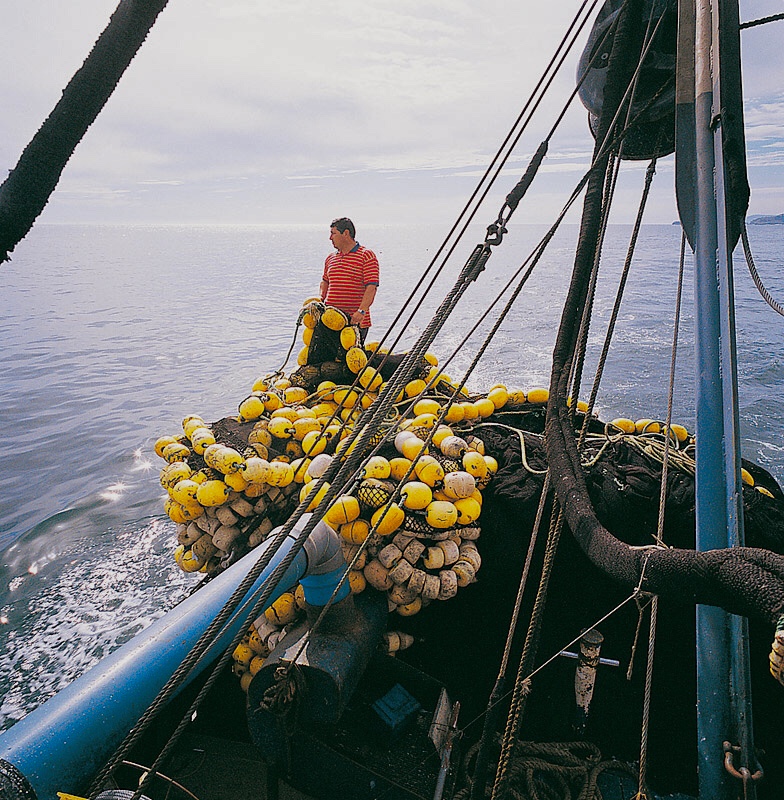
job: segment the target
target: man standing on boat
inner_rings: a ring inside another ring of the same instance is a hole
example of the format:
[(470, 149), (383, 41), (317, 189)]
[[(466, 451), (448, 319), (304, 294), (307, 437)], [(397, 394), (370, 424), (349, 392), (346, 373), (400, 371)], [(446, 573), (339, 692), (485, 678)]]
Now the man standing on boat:
[(360, 245), (355, 238), (356, 233), (354, 223), (348, 217), (341, 217), (332, 221), (330, 228), (330, 241), (337, 251), (326, 258), (320, 289), (320, 296), (327, 305), (338, 308), (349, 317), (350, 324), (359, 326), (361, 337), (363, 343), (371, 324), (370, 308), (375, 298), (379, 281), (379, 263), (374, 252)]

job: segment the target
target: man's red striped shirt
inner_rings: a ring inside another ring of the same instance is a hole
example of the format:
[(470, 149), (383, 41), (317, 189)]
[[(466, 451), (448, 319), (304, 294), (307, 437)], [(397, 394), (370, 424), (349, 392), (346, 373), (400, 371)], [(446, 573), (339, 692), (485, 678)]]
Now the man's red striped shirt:
[[(347, 254), (336, 252), (326, 258), (322, 279), (328, 284), (325, 300), (327, 305), (336, 307), (350, 315), (358, 309), (366, 287), (379, 284), (379, 267), (377, 256), (370, 250), (358, 244)], [(368, 327), (372, 324), (369, 309), (360, 323), (360, 327)]]

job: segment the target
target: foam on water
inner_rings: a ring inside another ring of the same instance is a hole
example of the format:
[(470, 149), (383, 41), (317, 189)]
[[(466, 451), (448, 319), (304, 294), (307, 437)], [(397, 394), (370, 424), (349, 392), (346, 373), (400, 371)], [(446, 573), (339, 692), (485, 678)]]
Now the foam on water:
[(174, 523), (156, 518), (129, 523), (118, 529), (110, 528), (97, 538), (92, 534), (73, 538), (65, 548), (41, 549), (24, 574), (15, 576), (9, 581), (0, 614), (0, 729), (4, 729), (82, 674), (170, 609), (194, 583), (193, 577), (183, 574), (170, 558)]

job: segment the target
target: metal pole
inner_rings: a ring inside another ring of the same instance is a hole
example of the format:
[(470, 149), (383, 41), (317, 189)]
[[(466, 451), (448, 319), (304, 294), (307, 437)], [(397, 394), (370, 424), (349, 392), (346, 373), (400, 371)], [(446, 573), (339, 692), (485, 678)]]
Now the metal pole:
[[(727, 236), (724, 164), (719, 105), (719, 27), (722, 22), (718, 0), (697, 0), (695, 30), (695, 138), (697, 179), (695, 221), (695, 314), (697, 377), (697, 461), (696, 496), (697, 547), (698, 551), (743, 545), (743, 519), (737, 401), (737, 380), (731, 252)], [(738, 796), (739, 786), (723, 767), (723, 741), (728, 740), (742, 745), (744, 761), (752, 756), (750, 691), (748, 685), (748, 658), (745, 622), (716, 607), (697, 606), (697, 701), (699, 796), (707, 800), (729, 800)], [(747, 798), (756, 796), (752, 784)]]

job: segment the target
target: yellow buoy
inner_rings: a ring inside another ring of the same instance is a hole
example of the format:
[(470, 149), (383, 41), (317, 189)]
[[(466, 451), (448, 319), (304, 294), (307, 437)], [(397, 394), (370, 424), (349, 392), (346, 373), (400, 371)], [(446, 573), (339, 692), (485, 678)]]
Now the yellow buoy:
[(288, 405), (293, 405), (298, 403), (302, 403), (308, 398), (308, 393), (305, 388), (298, 386), (288, 386), (283, 391), (283, 396), (284, 402)]
[(238, 411), (242, 422), (257, 420), (266, 410), (262, 399), (256, 395), (250, 395), (239, 404)]
[(443, 420), (451, 424), (455, 424), (463, 421), (465, 414), (463, 407), (460, 403), (451, 403)]
[(509, 400), (509, 393), (505, 385), (502, 384), (495, 387), (488, 393), (487, 397), (493, 404), (495, 409), (498, 410), (504, 407)]
[(302, 318), (302, 322), (306, 329), (311, 329), (315, 328), (318, 323), (319, 318), (316, 314), (309, 310), (304, 313)]
[(405, 513), (396, 503), (392, 502), (383, 506), (375, 511), (371, 518), (371, 524), (379, 536), (386, 536), (391, 534), (401, 526), (405, 518)]
[(202, 455), (207, 447), (216, 442), (214, 434), (207, 428), (201, 427), (203, 428), (198, 428), (191, 434), (191, 442), (193, 449), (197, 454)]
[(543, 404), (548, 402), (549, 398), (549, 390), (544, 388), (535, 388), (528, 391), (526, 395), (528, 402), (532, 404)]
[(390, 470), (390, 477), (398, 482), (402, 480), (411, 467), (412, 462), (408, 459), (404, 457), (397, 457), (389, 460)]
[(621, 418), (614, 418), (610, 423), (610, 425), (614, 426), (625, 433), (630, 434), (634, 434), (636, 430), (635, 422), (628, 418)]
[(523, 390), (519, 389), (513, 389), (508, 391), (508, 403), (512, 405), (517, 406), (524, 404), (527, 400), (526, 394)]
[(432, 488), (444, 480), (445, 474), (444, 470), (441, 464), (432, 456), (424, 455), (416, 462), (415, 469), (415, 473), (418, 479)]
[(355, 326), (351, 325), (343, 328), (340, 332), (340, 342), (343, 349), (347, 351), (359, 344), (360, 338), (359, 329)]
[(354, 346), (347, 351), (345, 359), (347, 366), (352, 373), (357, 374), (365, 368), (367, 364), (367, 355), (361, 347)]
[(301, 442), (304, 438), (306, 434), (312, 431), (321, 431), (321, 424), (317, 419), (308, 417), (300, 417), (292, 423), (294, 431), (292, 435), (294, 439)]
[(198, 429), (206, 426), (206, 424), (200, 416), (192, 415), (185, 418), (182, 424), (183, 430), (186, 436), (190, 439), (194, 431)]
[(411, 436), (403, 440), (399, 450), (404, 457), (412, 461), (421, 453), (425, 453), (427, 449), (425, 442), (414, 434), (411, 435)]
[(415, 416), (418, 416), (426, 414), (436, 416), (436, 417), (440, 414), (441, 406), (439, 402), (433, 399), (427, 398), (423, 398), (416, 402), (413, 407), (413, 412)]
[(170, 497), (164, 504), (164, 510), (167, 515), (174, 522), (178, 524), (183, 524), (187, 522), (188, 518), (184, 506)]
[(495, 412), (496, 408), (493, 402), (489, 397), (478, 399), (474, 404), (480, 417), (485, 418), (489, 417)]
[(266, 480), (269, 485), (280, 487), (284, 487), (293, 482), (294, 476), (294, 472), (291, 464), (277, 460), (269, 462), (269, 466)]
[(426, 521), (432, 527), (438, 529), (445, 529), (453, 527), (457, 521), (458, 517), (458, 511), (454, 504), (448, 501), (443, 501), (433, 500), (426, 509)]
[(242, 468), (242, 476), (248, 483), (259, 484), (267, 483), (266, 482), (269, 471), (269, 462), (265, 459), (258, 457), (251, 457), (246, 459), (244, 466)]
[(476, 500), (471, 497), (464, 497), (454, 501), (454, 505), (458, 512), (458, 516), (457, 520), (459, 524), (468, 525), (472, 523), (478, 519), (481, 513), (481, 506)]
[(423, 392), (426, 388), (426, 384), (424, 380), (420, 379), (416, 379), (407, 383), (404, 390), (407, 397), (412, 398), (417, 396)]
[(232, 654), (234, 661), (245, 666), (248, 666), (255, 654), (254, 652), (247, 642), (242, 641), (236, 647)]
[(454, 435), (452, 429), (445, 425), (439, 425), (433, 435), (431, 439), (432, 444), (440, 449), (441, 443), (448, 437)]
[(186, 462), (175, 462), (164, 467), (160, 474), (160, 482), (163, 487), (167, 489), (174, 486), (179, 481), (187, 478), (191, 478), (193, 471), (191, 467)]
[(348, 576), (350, 590), (352, 594), (359, 594), (366, 588), (367, 584), (364, 574), (361, 570), (350, 570)]
[(208, 507), (212, 507), (221, 505), (227, 501), (229, 496), (229, 488), (224, 481), (215, 479), (208, 480), (199, 485), (196, 496), (199, 503), (203, 506)]
[(238, 472), (245, 463), (245, 459), (235, 448), (223, 447), (214, 455), (214, 466), (225, 475)]
[(646, 418), (638, 419), (635, 423), (635, 429), (638, 434), (647, 433), (651, 433), (656, 434), (661, 433), (661, 426), (657, 421)]
[(390, 477), (391, 471), (391, 466), (389, 461), (381, 455), (375, 455), (368, 460), (363, 469), (363, 477), (368, 478), (385, 479)]
[(159, 457), (164, 458), (163, 451), (168, 445), (178, 443), (179, 439), (174, 436), (162, 436), (154, 443), (154, 451)]
[(325, 450), (330, 438), (327, 433), (319, 430), (312, 430), (305, 434), (302, 440), (302, 448), (305, 455), (314, 456), (321, 454)]
[(685, 442), (689, 439), (689, 432), (684, 426), (679, 424), (674, 423), (670, 425), (670, 429), (672, 433), (680, 443)]
[(468, 450), (462, 457), (463, 468), (476, 479), (482, 479), (487, 475), (488, 467), (484, 459), (483, 455), (473, 450)]
[(352, 522), (358, 518), (360, 514), (360, 507), (357, 498), (351, 495), (340, 495), (330, 506), (324, 516), (325, 521), (333, 528), (337, 530), (340, 526)]
[(285, 416), (279, 416), (271, 419), (267, 429), (271, 435), (279, 439), (288, 439), (294, 434), (295, 430), (292, 421)]
[(402, 505), (406, 508), (413, 510), (423, 510), (431, 503), (433, 498), (431, 487), (421, 481), (410, 481), (403, 485), (400, 493)]
[(264, 403), (265, 407), (268, 412), (272, 412), (279, 408), (283, 406), (283, 402), (281, 397), (277, 394), (273, 392), (271, 392), (266, 395), (264, 399)]
[(333, 393), (333, 397), (335, 401), (344, 408), (353, 408), (359, 400), (359, 393), (355, 390), (348, 388), (342, 388), (340, 389), (336, 389)]
[(290, 623), (296, 618), (298, 610), (294, 594), (290, 592), (284, 592), (266, 609), (265, 614), (266, 620), (273, 624), (282, 626)]
[(234, 489), (235, 492), (243, 492), (248, 487), (248, 483), (239, 472), (230, 472), (223, 476), (223, 481), (230, 489)]
[(187, 479), (182, 479), (169, 489), (169, 493), (173, 500), (183, 505), (196, 502), (196, 494), (199, 484), (194, 481)]
[(309, 501), (306, 510), (313, 511), (321, 502), (328, 491), (330, 486), (328, 482), (323, 482), (320, 488), (316, 491), (317, 481), (304, 484), (300, 491), (299, 498), (300, 502)]
[(307, 471), (311, 463), (311, 459), (307, 457), (300, 457), (290, 463), (293, 473), (293, 481), (299, 483), (305, 483), (306, 479)]
[(321, 313), (321, 322), (328, 328), (334, 331), (341, 331), (348, 323), (348, 316), (338, 309), (333, 307), (328, 307)]
[(428, 430), (436, 426), (438, 419), (436, 414), (430, 413), (423, 413), (414, 418), (411, 424), (411, 428), (422, 428)]
[(378, 391), (383, 381), (383, 376), (373, 367), (366, 366), (359, 374), (359, 382), (361, 386), (369, 391), (374, 392)]
[(459, 404), (463, 412), (464, 420), (471, 420), (475, 419), (479, 417), (479, 409), (474, 403), (465, 401)]
[(339, 532), (342, 538), (347, 542), (357, 545), (362, 544), (370, 533), (370, 525), (366, 520), (359, 518), (340, 526)]
[(164, 459), (170, 464), (179, 461), (185, 461), (190, 455), (190, 449), (185, 445), (178, 441), (166, 445), (163, 449), (162, 454)]

